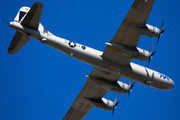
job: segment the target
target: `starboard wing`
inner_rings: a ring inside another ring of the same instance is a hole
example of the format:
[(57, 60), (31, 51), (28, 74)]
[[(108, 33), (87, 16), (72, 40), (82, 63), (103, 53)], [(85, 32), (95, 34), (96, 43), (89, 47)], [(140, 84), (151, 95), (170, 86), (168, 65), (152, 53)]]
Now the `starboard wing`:
[[(74, 102), (63, 119), (64, 120), (79, 120), (83, 119), (86, 115), (94, 106), (94, 105), (89, 102), (86, 98), (101, 98), (109, 91), (99, 86), (93, 82), (92, 82), (89, 78), (79, 94)], [(96, 79), (96, 80), (101, 79), (109, 80), (114, 81), (116, 81), (120, 79), (120, 77), (116, 75), (112, 74), (108, 72), (106, 72), (97, 68), (94, 68), (90, 75), (89, 74), (90, 79), (92, 77)]]

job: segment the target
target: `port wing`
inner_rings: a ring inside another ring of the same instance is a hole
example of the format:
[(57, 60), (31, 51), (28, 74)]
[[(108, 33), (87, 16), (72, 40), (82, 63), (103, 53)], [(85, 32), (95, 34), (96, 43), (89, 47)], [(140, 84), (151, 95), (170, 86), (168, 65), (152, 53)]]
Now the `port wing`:
[[(132, 6), (122, 23), (115, 35), (113, 39), (109, 42), (112, 43), (114, 43), (118, 45), (122, 45), (133, 48), (136, 48), (138, 44), (141, 34), (131, 26), (134, 24), (143, 25), (145, 25), (149, 16), (151, 10), (155, 0), (135, 0), (135, 1)], [(123, 51), (118, 50), (117, 47), (115, 47), (107, 46), (103, 54), (103, 57), (107, 58), (114, 62), (119, 64), (126, 65), (130, 63), (132, 58), (124, 55), (122, 52)]]

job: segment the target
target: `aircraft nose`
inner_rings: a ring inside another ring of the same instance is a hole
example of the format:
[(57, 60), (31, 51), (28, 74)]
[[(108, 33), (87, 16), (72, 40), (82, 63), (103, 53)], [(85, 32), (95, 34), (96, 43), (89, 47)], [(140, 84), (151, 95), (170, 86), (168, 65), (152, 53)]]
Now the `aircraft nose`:
[(174, 81), (172, 79), (172, 85), (174, 88), (175, 84)]
[(170, 82), (169, 87), (171, 89), (173, 89), (175, 85), (174, 81), (170, 79), (169, 84)]

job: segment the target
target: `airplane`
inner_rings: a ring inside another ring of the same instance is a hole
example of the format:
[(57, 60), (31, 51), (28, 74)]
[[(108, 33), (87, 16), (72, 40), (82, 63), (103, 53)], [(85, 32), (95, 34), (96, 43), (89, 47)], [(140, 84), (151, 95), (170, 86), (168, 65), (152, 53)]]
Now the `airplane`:
[[(132, 88), (136, 82), (161, 90), (171, 90), (175, 85), (173, 80), (167, 76), (161, 73), (151, 69), (131, 62), (132, 59), (136, 59), (144, 61), (150, 61), (154, 53), (151, 48), (150, 53), (146, 50), (137, 47), (140, 38), (142, 34), (151, 37), (157, 37), (159, 42), (159, 38), (165, 30), (162, 30), (163, 21), (160, 29), (154, 26), (147, 24), (146, 23), (151, 10), (155, 0), (135, 0), (133, 4), (113, 38), (110, 42), (106, 43), (107, 46), (104, 52), (102, 52), (84, 45), (62, 38), (56, 36), (43, 27), (40, 21), (43, 5), (41, 2), (35, 2), (31, 8), (27, 7), (21, 7), (13, 21), (9, 23), (10, 27), (16, 30), (16, 32), (8, 49), (9, 54), (15, 54), (32, 38), (33, 38), (58, 50), (66, 54), (90, 65), (95, 66), (90, 75), (85, 76), (87, 77), (87, 81), (72, 105), (62, 120), (70, 120), (74, 119), (78, 120), (83, 119), (94, 106), (95, 106), (104, 110), (112, 111), (112, 115), (114, 111), (119, 102), (116, 102), (117, 96), (115, 98), (114, 102), (110, 100), (102, 97), (109, 91), (112, 91), (123, 94), (129, 94)], [(130, 80), (129, 84), (119, 81), (120, 77), (126, 78)], [(131, 84), (131, 81), (136, 81), (135, 82)]]

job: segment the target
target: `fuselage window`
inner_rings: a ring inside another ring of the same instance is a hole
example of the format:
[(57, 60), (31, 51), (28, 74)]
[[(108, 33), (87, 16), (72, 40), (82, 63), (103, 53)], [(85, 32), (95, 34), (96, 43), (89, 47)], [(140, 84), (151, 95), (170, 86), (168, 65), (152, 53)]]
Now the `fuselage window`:
[(84, 51), (86, 48), (85, 46), (81, 46), (81, 47)]

